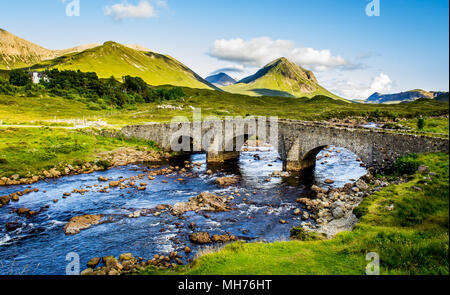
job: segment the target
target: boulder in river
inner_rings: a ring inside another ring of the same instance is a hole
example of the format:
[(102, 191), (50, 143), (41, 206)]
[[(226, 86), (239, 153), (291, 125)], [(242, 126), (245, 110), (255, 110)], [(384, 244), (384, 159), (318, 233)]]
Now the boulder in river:
[(10, 201), (10, 196), (8, 195), (9, 196), (4, 196), (0, 197), (0, 203), (3, 205), (7, 205)]
[(235, 176), (233, 177), (221, 177), (217, 178), (215, 182), (220, 186), (223, 187), (228, 187), (237, 184), (239, 181), (239, 177)]
[(104, 215), (85, 215), (81, 216), (78, 216), (71, 218), (69, 222), (64, 226), (64, 231), (66, 235), (72, 235), (77, 234), (82, 230), (90, 228), (93, 225), (99, 224), (100, 221), (103, 216)]
[(191, 222), (188, 227), (192, 230), (196, 230), (195, 229), (197, 226), (195, 222)]
[(25, 208), (20, 208), (16, 210), (16, 213), (20, 215), (27, 215), (25, 216), (30, 217), (38, 214), (38, 212), (30, 210), (31, 209)]
[(119, 181), (112, 181), (110, 182), (109, 183), (109, 187), (118, 187), (119, 186), (121, 182)]
[(207, 192), (204, 192), (199, 195), (195, 197), (190, 198), (188, 202), (184, 202), (176, 203), (173, 207), (173, 215), (180, 215), (186, 212), (191, 211), (207, 211), (220, 212), (229, 211), (229, 209), (225, 202), (223, 198)]
[(194, 233), (189, 236), (189, 238), (192, 243), (201, 244), (207, 244), (212, 242), (210, 236), (211, 235), (207, 232), (200, 232), (198, 233)]
[(19, 222), (7, 222), (5, 226), (7, 232), (8, 231), (13, 231), (17, 229), (22, 227), (22, 224)]

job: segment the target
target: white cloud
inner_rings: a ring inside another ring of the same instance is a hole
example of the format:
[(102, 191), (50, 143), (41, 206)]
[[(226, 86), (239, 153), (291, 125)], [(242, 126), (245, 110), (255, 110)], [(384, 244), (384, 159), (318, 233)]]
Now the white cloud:
[(311, 48), (297, 48), (292, 41), (286, 40), (273, 40), (267, 37), (260, 37), (246, 41), (240, 38), (227, 40), (224, 39), (216, 40), (210, 49), (209, 55), (218, 59), (233, 62), (240, 63), (248, 67), (261, 67), (273, 60), (280, 57), (285, 57), (300, 65), (316, 71), (325, 71), (339, 67), (343, 67), (351, 64), (346, 60), (339, 56), (333, 56), (330, 50), (318, 50)]
[(115, 4), (111, 6), (105, 6), (105, 13), (107, 16), (111, 16), (114, 20), (119, 21), (126, 19), (146, 19), (156, 17), (158, 13), (154, 6), (162, 8), (168, 8), (167, 0), (156, 0), (154, 5), (150, 4), (148, 0), (140, 0), (139, 4), (133, 5), (125, 0), (121, 3)]
[(300, 65), (311, 68), (317, 71), (325, 71), (341, 66), (348, 64), (348, 62), (343, 58), (339, 56), (333, 56), (330, 50), (316, 50), (312, 48), (296, 48), (287, 56), (293, 61)]
[(385, 93), (391, 90), (392, 82), (392, 81), (389, 76), (383, 73), (380, 73), (380, 75), (374, 78), (371, 86), (371, 90), (375, 90), (372, 92), (376, 92)]
[(374, 77), (370, 85), (366, 85), (349, 81), (331, 81), (324, 83), (327, 88), (331, 91), (346, 98), (353, 99), (366, 99), (373, 94), (377, 92), (385, 94), (391, 92), (393, 82), (389, 76), (383, 73), (378, 74), (380, 75)]

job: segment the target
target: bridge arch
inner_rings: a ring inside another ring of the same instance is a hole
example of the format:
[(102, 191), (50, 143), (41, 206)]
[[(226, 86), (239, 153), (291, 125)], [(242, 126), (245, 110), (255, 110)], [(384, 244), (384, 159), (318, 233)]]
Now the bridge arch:
[[(443, 138), (386, 132), (379, 130), (332, 125), (327, 123), (296, 121), (281, 119), (277, 121), (267, 120), (255, 127), (267, 135), (266, 139), (271, 138), (270, 142), (277, 150), (283, 161), (283, 170), (298, 171), (312, 166), (314, 155), (325, 146), (331, 145), (344, 148), (356, 154), (367, 167), (373, 167), (377, 170), (390, 168), (398, 157), (412, 153), (442, 152), (449, 153), (449, 142), (448, 138)], [(148, 140), (152, 140), (159, 144), (163, 149), (171, 151), (173, 143), (171, 139), (174, 132), (177, 132), (179, 128), (174, 130), (171, 124), (155, 124), (127, 126), (122, 129), (122, 133), (127, 137), (133, 137)], [(235, 146), (233, 141), (234, 150), (228, 152), (224, 149), (215, 153), (208, 153), (208, 161), (220, 163), (227, 160), (239, 157), (240, 147)], [(202, 136), (210, 131), (209, 124), (197, 123), (188, 123), (187, 130), (197, 131), (198, 135)], [(222, 130), (238, 130), (232, 125), (238, 125), (242, 120), (214, 122), (222, 126)], [(241, 135), (245, 137), (254, 135), (252, 129), (247, 126)], [(272, 137), (272, 129), (279, 132), (273, 138), (278, 138), (278, 143), (275, 143)]]
[(293, 143), (289, 148), (285, 161), (284, 170), (291, 171), (295, 171), (310, 170), (315, 168), (317, 155), (328, 146), (333, 146), (345, 149), (351, 152), (361, 159), (365, 165), (371, 164), (372, 146), (366, 138), (356, 138), (352, 140), (336, 136), (318, 136), (314, 137), (308, 136), (304, 136), (300, 135), (295, 139)]
[(191, 135), (180, 135), (170, 139), (171, 140), (167, 148), (171, 150), (171, 151), (187, 153), (197, 152), (201, 152), (202, 148), (201, 143), (197, 142)]

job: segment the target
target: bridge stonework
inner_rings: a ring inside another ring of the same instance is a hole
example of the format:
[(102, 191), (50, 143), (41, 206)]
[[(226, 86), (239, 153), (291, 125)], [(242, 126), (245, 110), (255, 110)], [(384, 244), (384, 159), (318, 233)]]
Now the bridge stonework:
[[(449, 153), (449, 140), (445, 138), (432, 137), (388, 132), (374, 129), (337, 126), (324, 123), (286, 120), (279, 120), (275, 122), (267, 119), (252, 127), (245, 125), (244, 129), (236, 128), (236, 124), (242, 124), (243, 120), (227, 121), (217, 121), (186, 123), (183, 129), (181, 124), (171, 127), (171, 124), (155, 124), (127, 126), (120, 131), (127, 137), (132, 137), (154, 141), (165, 150), (171, 151), (181, 138), (190, 139), (190, 151), (207, 151), (207, 163), (219, 163), (239, 158), (239, 153), (244, 142), (249, 138), (256, 135), (261, 140), (271, 144), (276, 148), (283, 162), (283, 171), (299, 171), (314, 168), (317, 154), (327, 146), (331, 145), (348, 149), (357, 155), (367, 167), (373, 167), (377, 170), (390, 169), (397, 158), (412, 153), (442, 152)], [(209, 135), (223, 140), (214, 143), (214, 148), (205, 148), (203, 138)], [(234, 133), (232, 137), (224, 135), (229, 134), (232, 129)]]

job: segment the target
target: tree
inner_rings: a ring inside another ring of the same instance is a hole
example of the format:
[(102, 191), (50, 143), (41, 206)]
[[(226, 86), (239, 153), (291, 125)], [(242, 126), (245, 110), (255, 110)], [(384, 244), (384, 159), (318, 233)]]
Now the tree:
[(32, 83), (31, 76), (26, 72), (22, 70), (11, 70), (9, 74), (9, 83), (16, 86), (24, 86), (29, 85)]
[(419, 130), (423, 130), (426, 124), (425, 121), (425, 120), (422, 116), (418, 119), (417, 126)]

